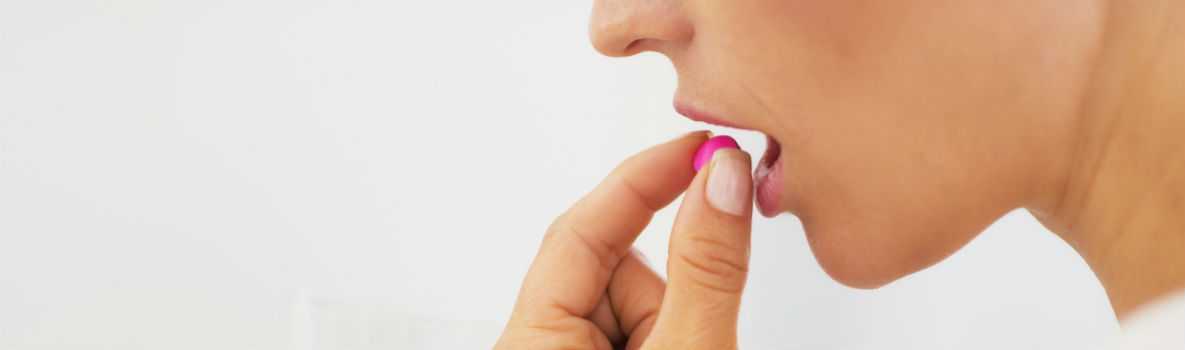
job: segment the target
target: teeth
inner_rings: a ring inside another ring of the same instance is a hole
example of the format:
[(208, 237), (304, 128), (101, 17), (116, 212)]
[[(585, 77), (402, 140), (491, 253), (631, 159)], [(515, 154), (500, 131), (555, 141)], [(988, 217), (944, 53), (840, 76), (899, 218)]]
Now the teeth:
[(763, 179), (767, 177), (771, 170), (771, 164), (768, 162), (761, 162), (756, 169), (754, 174), (754, 178), (758, 180)]
[(754, 172), (754, 179), (759, 181), (767, 177), (771, 171), (771, 169), (776, 162), (780, 152), (780, 145), (771, 137), (767, 136), (767, 147), (759, 163)]

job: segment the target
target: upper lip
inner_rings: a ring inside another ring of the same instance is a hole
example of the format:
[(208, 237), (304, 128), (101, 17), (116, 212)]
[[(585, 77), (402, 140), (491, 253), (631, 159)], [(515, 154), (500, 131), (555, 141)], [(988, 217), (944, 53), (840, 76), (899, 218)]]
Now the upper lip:
[[(744, 127), (734, 122), (718, 118), (709, 113), (691, 106), (690, 104), (684, 103), (676, 100), (674, 107), (676, 112), (692, 120), (720, 126), (734, 128), (742, 130), (761, 131), (753, 128)], [(761, 159), (761, 164), (768, 167), (778, 160), (781, 152), (779, 142), (768, 134), (761, 132), (767, 137), (767, 145), (766, 150)]]
[(739, 129), (749, 130), (749, 128), (744, 127), (732, 122), (718, 118), (704, 111), (695, 108), (685, 103), (676, 102), (674, 105), (676, 112), (692, 120), (706, 123), (721, 126)]

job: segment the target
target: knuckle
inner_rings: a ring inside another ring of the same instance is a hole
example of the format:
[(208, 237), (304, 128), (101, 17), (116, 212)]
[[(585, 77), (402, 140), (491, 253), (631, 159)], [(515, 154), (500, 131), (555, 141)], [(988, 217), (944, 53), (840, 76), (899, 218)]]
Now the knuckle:
[(562, 235), (561, 231), (567, 230), (568, 225), (567, 212), (557, 217), (547, 228), (543, 237), (543, 241), (545, 245), (550, 242), (554, 242), (558, 236)]
[(616, 264), (622, 257), (619, 249), (611, 243), (590, 236), (588, 232), (582, 230), (579, 223), (569, 219), (567, 214), (563, 214), (550, 225), (544, 236), (542, 245), (544, 250), (552, 250), (574, 252), (579, 252), (579, 256), (570, 256), (569, 259), (581, 259), (585, 258), (594, 259), (601, 269), (608, 271), (612, 271)]
[(747, 252), (741, 249), (736, 249), (720, 242), (701, 239), (687, 241), (689, 244), (683, 245), (683, 249), (678, 249), (674, 252), (676, 258), (686, 269), (686, 274), (689, 281), (703, 288), (733, 294), (740, 293), (744, 286), (748, 271)]
[(639, 209), (644, 209), (650, 212), (656, 212), (660, 210), (664, 207), (664, 201), (655, 197), (647, 191), (634, 180), (623, 175), (613, 176), (621, 188), (629, 194), (627, 197), (634, 201)]
[(547, 228), (543, 238), (544, 246), (568, 243), (566, 241), (580, 234), (578, 227), (580, 225), (574, 220), (571, 209), (556, 217), (553, 221)]

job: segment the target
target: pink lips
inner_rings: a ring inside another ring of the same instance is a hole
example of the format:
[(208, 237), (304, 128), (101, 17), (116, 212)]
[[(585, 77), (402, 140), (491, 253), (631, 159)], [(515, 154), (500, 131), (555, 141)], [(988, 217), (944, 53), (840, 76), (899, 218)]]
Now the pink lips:
[(729, 127), (739, 129), (745, 129), (745, 128), (730, 122), (713, 117), (707, 113), (691, 107), (686, 104), (676, 102), (674, 108), (678, 114), (682, 115), (692, 120), (720, 126)]

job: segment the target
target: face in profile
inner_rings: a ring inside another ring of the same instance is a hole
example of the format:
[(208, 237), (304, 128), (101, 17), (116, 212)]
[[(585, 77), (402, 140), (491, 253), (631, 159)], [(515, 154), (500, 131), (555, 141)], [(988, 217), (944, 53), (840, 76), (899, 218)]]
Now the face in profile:
[(935, 263), (956, 251), (1004, 213), (1017, 208), (1054, 204), (1041, 196), (1062, 163), (1055, 141), (1068, 139), (1089, 63), (1098, 12), (1089, 5), (1055, 0), (951, 1), (919, 0), (596, 0), (590, 27), (593, 46), (606, 55), (623, 57), (650, 50), (667, 56), (676, 69), (679, 82), (675, 98), (676, 110), (693, 119), (762, 132), (770, 138), (769, 148), (756, 171), (758, 207), (767, 217), (786, 212), (799, 216), (818, 262), (836, 280), (853, 287), (874, 288)]

